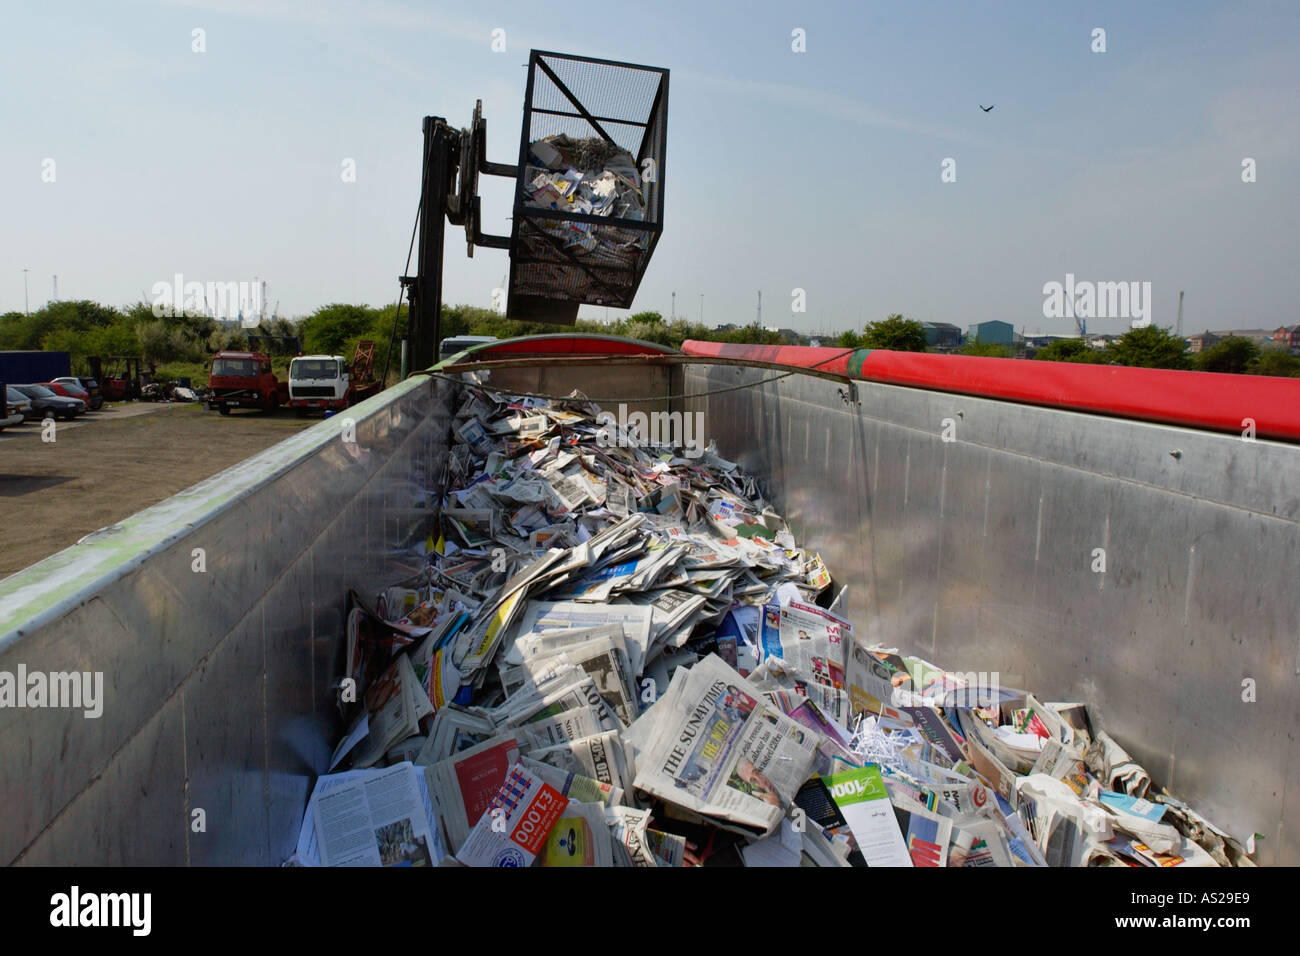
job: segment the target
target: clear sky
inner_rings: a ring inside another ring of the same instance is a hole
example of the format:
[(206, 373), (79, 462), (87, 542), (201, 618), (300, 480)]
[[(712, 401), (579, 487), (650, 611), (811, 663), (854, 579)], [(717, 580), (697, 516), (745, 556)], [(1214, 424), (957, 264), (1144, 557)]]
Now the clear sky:
[[(32, 307), (45, 302), (57, 273), (60, 297), (128, 304), (177, 272), (194, 281), (266, 278), (269, 303), (292, 317), (331, 302), (394, 302), (419, 194), (422, 115), (434, 114), (464, 126), (478, 97), (489, 121), (489, 159), (515, 162), (530, 47), (642, 63), (671, 69), (665, 232), (634, 305), (687, 315), (714, 324), (751, 322), (761, 288), (764, 323), (807, 331), (850, 328), (892, 312), (960, 325), (1001, 318), (1030, 331), (1071, 332), (1072, 320), (1043, 318), (1043, 284), (1054, 280), (1151, 281), (1155, 323), (1173, 324), (1179, 289), (1186, 290), (1184, 332), (1300, 323), (1296, 302), (1300, 73), (1300, 3), (845, 2), (425, 3), (390, 0), (203, 0), (84, 2), (6, 3), (0, 35), (0, 312), (23, 308), (23, 269), (28, 267)], [(462, 229), (449, 227), (444, 300), (487, 306), (508, 268), (506, 252), (485, 249), (466, 259)], [(485, 231), (509, 233), (509, 182), (484, 178)], [(807, 313), (790, 313), (794, 288), (806, 290)], [(1127, 321), (1090, 321), (1090, 331), (1120, 331)], [(1242, 183), (1242, 159), (1255, 159), (1257, 182)], [(956, 182), (940, 182), (944, 158), (955, 159)], [(1106, 53), (1091, 52), (1096, 27), (1106, 30)], [(792, 52), (793, 29), (806, 31), (806, 52)], [(342, 162), (355, 159), (356, 183), (342, 182)], [(495, 28), (505, 30), (506, 52), (490, 49)], [(192, 52), (194, 28), (202, 28), (207, 52)]]

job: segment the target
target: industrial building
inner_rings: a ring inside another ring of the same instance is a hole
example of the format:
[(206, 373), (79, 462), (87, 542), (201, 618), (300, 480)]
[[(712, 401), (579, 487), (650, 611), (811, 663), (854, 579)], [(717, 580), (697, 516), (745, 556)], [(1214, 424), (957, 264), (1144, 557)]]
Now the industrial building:
[(967, 342), (978, 342), (984, 344), (1000, 344), (1009, 346), (1018, 341), (1012, 323), (999, 320), (990, 320), (969, 326)]

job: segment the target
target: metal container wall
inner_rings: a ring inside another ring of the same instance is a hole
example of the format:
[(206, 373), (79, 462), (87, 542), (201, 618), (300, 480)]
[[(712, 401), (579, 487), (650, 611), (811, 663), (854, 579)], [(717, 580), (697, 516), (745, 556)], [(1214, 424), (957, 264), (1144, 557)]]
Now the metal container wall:
[[(1088, 700), (1093, 716), (1165, 785), (1238, 836), (1262, 832), (1260, 862), (1300, 864), (1300, 847), (1283, 823), (1297, 814), (1297, 671), (1300, 447), (893, 386), (842, 382), (751, 367), (691, 365), (498, 371), (492, 384), (600, 396), (694, 393), (749, 383), (755, 387), (686, 400), (685, 411), (703, 411), (706, 437), (762, 479), (801, 543), (820, 550), (847, 595), (848, 613), (862, 633), (955, 669), (999, 671), (1003, 685), (1027, 686), (1049, 700)], [(278, 864), (291, 852), (313, 778), (324, 769), (338, 729), (330, 682), (338, 674), (346, 588), (370, 595), (402, 574), (392, 552), (419, 532), (440, 482), (449, 424), (449, 386), (416, 378), (353, 409), (356, 442), (342, 442), (340, 415), (0, 583), (0, 670), (100, 670), (107, 682), (103, 717), (87, 720), (77, 710), (0, 710), (0, 861), (26, 863)], [(194, 548), (204, 548), (206, 571), (194, 572)], [(1244, 680), (1255, 681), (1254, 702), (1243, 701)], [(1105, 550), (1105, 571), (1094, 571), (1097, 548)]]
[[(838, 583), (848, 585), (848, 615), (869, 640), (890, 644), (954, 670), (1000, 672), (1002, 685), (1029, 688), (1046, 701), (1088, 701), (1090, 713), (1164, 786), (1241, 839), (1260, 832), (1259, 862), (1300, 864), (1300, 839), (1283, 823), (1300, 815), (1300, 714), (1295, 706), (1300, 660), (1300, 589), (1294, 584), (1300, 563), (1300, 446), (867, 382), (850, 385), (798, 375), (695, 401), (722, 453), (763, 478), (801, 545), (820, 550)], [(770, 370), (691, 366), (684, 391), (693, 393), (772, 378)]]
[[(102, 717), (88, 720), (79, 709), (0, 709), (0, 860), (28, 864), (279, 864), (291, 854), (315, 774), (324, 771), (338, 728), (331, 683), (340, 671), (346, 590), (351, 586), (366, 595), (402, 576), (389, 552), (420, 529), (444, 467), (449, 417), (426, 380), (413, 380), (323, 422), (0, 583), (0, 671), (102, 671), (105, 687)], [(16, 623), (10, 612), (23, 605), (45, 607), (36, 617)], [(355, 441), (345, 441), (347, 421), (355, 421)], [(197, 572), (199, 547), (205, 569)]]

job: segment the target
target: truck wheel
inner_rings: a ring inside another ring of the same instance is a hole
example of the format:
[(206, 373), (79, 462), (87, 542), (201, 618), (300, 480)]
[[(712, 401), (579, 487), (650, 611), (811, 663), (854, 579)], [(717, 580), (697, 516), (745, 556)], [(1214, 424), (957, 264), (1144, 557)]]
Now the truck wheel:
[(222, 405), (217, 406), (217, 407), (220, 414), (224, 416), (228, 416), (231, 410), (228, 406)]

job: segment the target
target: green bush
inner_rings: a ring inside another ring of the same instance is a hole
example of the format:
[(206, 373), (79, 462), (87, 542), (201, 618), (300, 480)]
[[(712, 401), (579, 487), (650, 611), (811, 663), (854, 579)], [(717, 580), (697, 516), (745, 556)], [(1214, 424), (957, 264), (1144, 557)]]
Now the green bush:
[(1204, 349), (1195, 355), (1193, 362), (1195, 368), (1202, 371), (1233, 373), (1245, 373), (1260, 358), (1260, 349), (1252, 340), (1237, 336), (1228, 336), (1212, 346)]
[(1285, 349), (1277, 348), (1265, 348), (1249, 370), (1250, 374), (1286, 377), (1300, 377), (1300, 357), (1289, 354)]
[(1186, 369), (1190, 367), (1185, 341), (1167, 329), (1151, 325), (1145, 327), (1130, 329), (1108, 347), (1107, 356), (1112, 364), (1139, 367), (1175, 369)]
[(1092, 364), (1103, 363), (1105, 360), (1098, 350), (1091, 348), (1083, 339), (1060, 339), (1052, 342), (1036, 352), (1035, 359), (1040, 360), (1063, 362)]
[(997, 343), (969, 342), (958, 349), (960, 354), (985, 357), (1010, 358), (1010, 351), (1007, 346)]
[(893, 314), (880, 321), (866, 324), (861, 341), (861, 348), (924, 352), (927, 345), (925, 327), (921, 322), (905, 318), (900, 314)]

